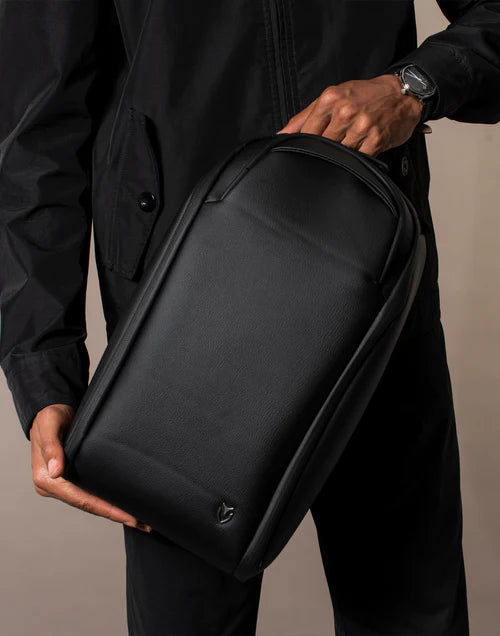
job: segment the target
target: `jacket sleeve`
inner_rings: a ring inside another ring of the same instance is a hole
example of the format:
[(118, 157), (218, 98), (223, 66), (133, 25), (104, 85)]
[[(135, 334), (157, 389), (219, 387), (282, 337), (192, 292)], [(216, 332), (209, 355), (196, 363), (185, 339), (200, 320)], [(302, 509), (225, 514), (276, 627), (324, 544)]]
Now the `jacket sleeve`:
[(89, 95), (97, 68), (95, 45), (99, 0), (0, 0), (0, 76), (2, 80), (0, 108), (0, 365), (5, 375), (23, 431), (28, 439), (32, 421), (38, 410), (51, 403), (63, 403), (77, 406), (88, 384), (89, 358), (86, 347), (85, 305), (91, 225), (89, 186), (90, 181), (92, 123), (89, 106)]
[(444, 117), (457, 121), (473, 123), (496, 123), (500, 121), (500, 34), (500, 0), (437, 0), (442, 12), (450, 23), (444, 30), (428, 37), (414, 50), (387, 68), (384, 73), (395, 71), (403, 65), (412, 63), (420, 67), (433, 80), (437, 87), (435, 98), (426, 114), (425, 120), (434, 120)]

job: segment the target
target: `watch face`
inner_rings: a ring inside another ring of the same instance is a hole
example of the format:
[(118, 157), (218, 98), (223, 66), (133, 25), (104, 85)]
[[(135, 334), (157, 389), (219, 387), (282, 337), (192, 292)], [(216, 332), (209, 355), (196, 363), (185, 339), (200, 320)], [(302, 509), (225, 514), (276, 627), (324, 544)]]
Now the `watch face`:
[(402, 70), (402, 80), (409, 85), (411, 91), (422, 97), (431, 96), (435, 91), (435, 87), (427, 75), (414, 65), (409, 65)]

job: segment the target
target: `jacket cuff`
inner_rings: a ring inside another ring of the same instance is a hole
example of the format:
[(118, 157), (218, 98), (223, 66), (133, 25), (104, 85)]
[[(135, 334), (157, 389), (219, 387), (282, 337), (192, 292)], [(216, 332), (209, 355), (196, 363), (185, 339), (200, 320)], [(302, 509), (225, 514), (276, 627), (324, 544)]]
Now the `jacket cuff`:
[(39, 410), (51, 404), (59, 403), (73, 406), (76, 410), (88, 385), (89, 377), (89, 359), (88, 352), (84, 344), (80, 342), (61, 346), (56, 348), (20, 354), (12, 353), (1, 363), (21, 426), (27, 439), (35, 416)]
[(425, 113), (425, 120), (436, 120), (453, 114), (460, 106), (468, 101), (473, 91), (474, 79), (468, 64), (453, 47), (445, 44), (425, 40), (419, 47), (385, 69), (382, 74), (395, 72), (407, 64), (414, 64), (427, 74), (436, 87), (436, 91)]

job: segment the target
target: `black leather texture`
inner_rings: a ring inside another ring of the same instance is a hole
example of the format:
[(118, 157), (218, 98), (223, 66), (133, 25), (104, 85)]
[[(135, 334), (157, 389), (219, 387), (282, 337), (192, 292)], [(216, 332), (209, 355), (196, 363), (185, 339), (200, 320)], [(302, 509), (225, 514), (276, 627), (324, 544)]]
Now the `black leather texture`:
[(267, 567), (287, 544), (343, 451), (382, 374), (413, 302), (426, 258), (426, 243), (413, 205), (389, 177), (384, 162), (322, 137), (299, 133), (252, 140), (238, 148), (198, 183), (147, 269), (126, 313), (122, 316), (90, 382), (64, 444), (66, 459), (65, 477), (131, 513), (168, 538), (243, 581)]

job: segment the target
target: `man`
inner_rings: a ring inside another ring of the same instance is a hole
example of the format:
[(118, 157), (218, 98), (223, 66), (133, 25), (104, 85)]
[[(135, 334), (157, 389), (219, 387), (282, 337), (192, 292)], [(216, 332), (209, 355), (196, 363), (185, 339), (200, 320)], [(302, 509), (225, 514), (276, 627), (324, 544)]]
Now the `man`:
[(30, 441), (35, 491), (124, 524), (127, 565), (127, 604), (129, 633), (134, 636), (243, 636), (254, 634), (262, 576), (241, 583), (163, 538), (128, 514), (66, 482), (61, 476), (64, 463), (62, 441), (89, 380), (84, 307), (91, 221), (108, 338), (183, 202), (200, 176), (241, 142), (258, 136), (299, 131), (323, 135), (387, 162), (392, 177), (417, 207), (428, 244), (428, 258), (417, 298), (382, 381), (351, 441), (311, 510), (315, 521), (339, 636), (465, 636), (469, 634), (462, 543), (462, 519), (456, 427), (440, 314), (435, 237), (428, 200), (429, 176), (423, 122), (444, 117), (464, 122), (498, 123), (500, 117), (500, 0), (437, 0), (450, 25), (417, 47), (413, 3), (405, 0), (237, 0), (213, 2), (170, 0), (0, 0), (0, 104), (1, 338), (0, 359), (24, 433)]

